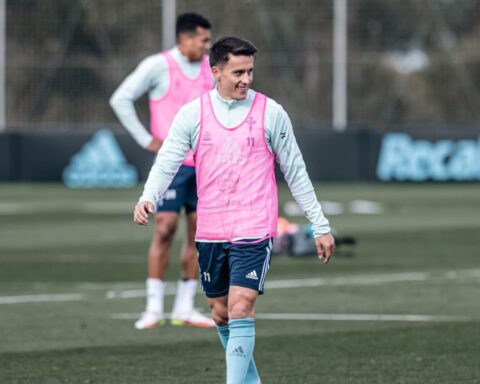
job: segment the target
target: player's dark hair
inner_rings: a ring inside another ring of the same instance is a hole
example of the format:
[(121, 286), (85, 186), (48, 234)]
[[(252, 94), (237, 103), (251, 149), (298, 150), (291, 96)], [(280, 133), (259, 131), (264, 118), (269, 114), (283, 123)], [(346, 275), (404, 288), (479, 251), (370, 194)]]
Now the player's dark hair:
[(230, 36), (225, 37), (221, 37), (215, 42), (211, 48), (209, 57), (210, 67), (222, 65), (228, 62), (229, 58), (229, 54), (236, 56), (254, 56), (259, 50), (250, 42), (246, 40), (236, 37)]
[(176, 37), (178, 38), (179, 34), (184, 33), (191, 33), (191, 34), (195, 33), (198, 27), (206, 29), (211, 29), (211, 25), (209, 21), (201, 15), (194, 13), (185, 13), (178, 16), (176, 23)]

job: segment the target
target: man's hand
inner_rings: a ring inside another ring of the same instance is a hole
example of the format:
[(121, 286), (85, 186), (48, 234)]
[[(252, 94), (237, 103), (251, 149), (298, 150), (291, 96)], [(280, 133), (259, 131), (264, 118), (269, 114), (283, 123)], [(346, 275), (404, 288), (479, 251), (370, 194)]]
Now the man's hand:
[(324, 264), (328, 263), (335, 249), (335, 242), (333, 237), (331, 233), (328, 233), (315, 238), (315, 242), (317, 250), (317, 254), (320, 260), (323, 260)]
[(150, 202), (144, 201), (142, 201), (136, 204), (134, 211), (134, 221), (136, 224), (143, 225), (147, 225), (148, 223), (148, 217), (149, 213), (153, 213), (154, 211), (154, 205)]
[(163, 142), (157, 139), (153, 139), (150, 143), (146, 148), (149, 151), (155, 153), (157, 153), (161, 147)]

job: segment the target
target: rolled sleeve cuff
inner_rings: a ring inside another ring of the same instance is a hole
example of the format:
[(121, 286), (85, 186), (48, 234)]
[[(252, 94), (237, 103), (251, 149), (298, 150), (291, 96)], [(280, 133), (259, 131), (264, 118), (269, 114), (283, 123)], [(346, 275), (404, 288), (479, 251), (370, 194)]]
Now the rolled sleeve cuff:
[(143, 148), (146, 149), (154, 139), (153, 136), (146, 134), (139, 137), (137, 137), (136, 140), (139, 145)]
[(153, 199), (150, 197), (141, 196), (139, 200), (138, 199), (138, 203), (143, 202), (149, 202), (153, 204), (155, 206), (157, 202), (155, 199)]
[(331, 232), (331, 228), (327, 219), (325, 219), (325, 221), (320, 224), (316, 224), (312, 225), (312, 227), (314, 235), (315, 238), (326, 234)]

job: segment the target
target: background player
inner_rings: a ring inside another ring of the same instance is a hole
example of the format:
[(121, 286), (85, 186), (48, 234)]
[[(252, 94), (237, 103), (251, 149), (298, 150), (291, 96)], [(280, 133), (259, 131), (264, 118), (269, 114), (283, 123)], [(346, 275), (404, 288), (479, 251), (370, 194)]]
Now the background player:
[(198, 186), (198, 223), (196, 236), (203, 290), (208, 297), (221, 342), (226, 350), (227, 384), (258, 384), (260, 380), (253, 358), (255, 338), (255, 303), (257, 296), (263, 292), (271, 254), (271, 238), (276, 235), (278, 210), (276, 183), (274, 173), (274, 159), (278, 162), (293, 195), (312, 224), (318, 256), (327, 263), (332, 255), (335, 246), (328, 220), (324, 217), (295, 138), (290, 120), (283, 108), (271, 99), (250, 89), (253, 78), (254, 55), (258, 51), (250, 42), (234, 37), (227, 37), (217, 41), (211, 49), (210, 62), (218, 87), (183, 107), (175, 118), (169, 135), (152, 168), (143, 193), (135, 209), (134, 219), (137, 224), (148, 224), (148, 213), (153, 211), (154, 202), (165, 193), (171, 178), (191, 148), (195, 151)]
[[(121, 84), (110, 99), (110, 104), (122, 124), (130, 133), (140, 146), (153, 153), (157, 153), (167, 135), (174, 116), (182, 106), (213, 87), (213, 80), (206, 54), (211, 44), (211, 26), (208, 20), (196, 13), (187, 13), (179, 16), (176, 25), (177, 45), (172, 49), (145, 58), (138, 66)], [(149, 252), (148, 277), (146, 282), (147, 294), (146, 309), (135, 324), (136, 329), (146, 329), (153, 328), (164, 323), (164, 300), (165, 284), (164, 280), (169, 258), (169, 251), (176, 229), (180, 211), (185, 206), (187, 221), (187, 233), (182, 251), (182, 278), (179, 282), (171, 316), (173, 325), (213, 326), (213, 321), (194, 310), (194, 297), (196, 292), (198, 273), (197, 253), (195, 247), (194, 237), (196, 225), (196, 183), (193, 156), (189, 153), (163, 198), (156, 205), (155, 228)], [(150, 117), (150, 133), (145, 129), (136, 113), (134, 102), (145, 93), (149, 94)]]

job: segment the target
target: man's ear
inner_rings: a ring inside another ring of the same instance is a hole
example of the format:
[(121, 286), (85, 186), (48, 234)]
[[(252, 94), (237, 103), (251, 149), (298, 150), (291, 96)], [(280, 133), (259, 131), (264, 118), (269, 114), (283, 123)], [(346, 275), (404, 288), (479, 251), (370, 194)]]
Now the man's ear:
[(212, 70), (212, 74), (216, 81), (219, 82), (220, 80), (220, 70), (217, 66), (213, 66), (215, 67), (212, 67), (211, 72)]

